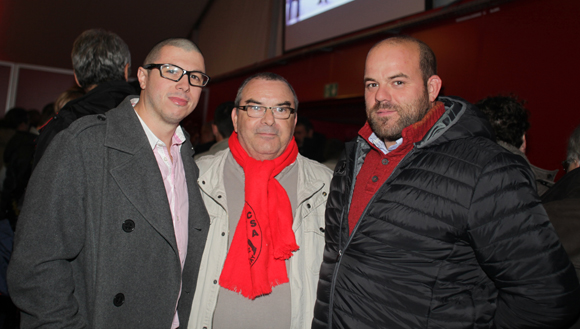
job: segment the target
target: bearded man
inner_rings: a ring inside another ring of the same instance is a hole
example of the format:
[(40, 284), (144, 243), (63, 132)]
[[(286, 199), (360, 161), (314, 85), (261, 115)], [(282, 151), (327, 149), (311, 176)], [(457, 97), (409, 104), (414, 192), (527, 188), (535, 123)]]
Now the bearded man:
[(358, 139), (346, 145), (345, 154), (337, 164), (331, 186), (326, 215), (326, 241), (312, 328), (559, 328), (573, 320), (578, 311), (579, 286), (574, 270), (548, 219), (534, 187), (534, 177), (526, 161), (498, 146), (492, 139), (491, 125), (474, 106), (459, 98), (437, 97), (443, 81), (436, 74), (436, 60), (433, 52), (426, 44), (414, 38), (399, 36), (384, 40), (373, 47), (367, 56), (364, 81), (368, 123), (360, 130)]

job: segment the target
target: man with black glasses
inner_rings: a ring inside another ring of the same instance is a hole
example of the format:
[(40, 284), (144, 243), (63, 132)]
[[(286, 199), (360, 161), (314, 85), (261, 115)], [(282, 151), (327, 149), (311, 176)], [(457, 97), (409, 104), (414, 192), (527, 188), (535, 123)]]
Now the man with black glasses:
[(142, 90), (140, 96), (129, 96), (117, 107), (104, 114), (84, 117), (56, 136), (32, 176), (16, 234), (14, 251), (8, 275), (11, 296), (22, 312), (22, 328), (52, 327), (57, 328), (186, 328), (209, 224), (209, 219), (197, 187), (198, 169), (193, 159), (193, 147), (178, 123), (193, 111), (209, 78), (205, 73), (204, 59), (198, 48), (187, 39), (168, 39), (154, 47), (137, 73)]
[(292, 86), (282, 77), (272, 73), (260, 73), (246, 79), (238, 91), (232, 116), (235, 132), (229, 137), (229, 149), (199, 159), (200, 176), (198, 181), (211, 221), (206, 247), (203, 254), (198, 281), (189, 323), (189, 328), (308, 328), (312, 320), (318, 273), (322, 259), (324, 240), (324, 215), (331, 173), (325, 166), (299, 155), (293, 132), (296, 124), (298, 100)]

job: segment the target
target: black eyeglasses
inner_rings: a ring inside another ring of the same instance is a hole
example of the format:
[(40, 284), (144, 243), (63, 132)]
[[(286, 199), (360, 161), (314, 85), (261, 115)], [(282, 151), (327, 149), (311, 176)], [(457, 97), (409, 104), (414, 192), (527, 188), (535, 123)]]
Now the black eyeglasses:
[(192, 86), (202, 87), (206, 86), (210, 79), (210, 77), (204, 73), (199, 71), (187, 71), (176, 65), (170, 64), (148, 64), (143, 66), (144, 68), (149, 70), (155, 68), (159, 69), (160, 75), (164, 78), (172, 81), (177, 82), (185, 75), (187, 75), (189, 83)]
[(272, 111), (274, 118), (279, 119), (288, 119), (292, 113), (296, 111), (294, 108), (277, 106), (271, 107), (262, 106), (254, 105), (248, 105), (244, 106), (238, 106), (237, 108), (241, 109), (246, 111), (249, 117), (256, 118), (261, 118), (265, 116), (266, 110), (270, 109)]

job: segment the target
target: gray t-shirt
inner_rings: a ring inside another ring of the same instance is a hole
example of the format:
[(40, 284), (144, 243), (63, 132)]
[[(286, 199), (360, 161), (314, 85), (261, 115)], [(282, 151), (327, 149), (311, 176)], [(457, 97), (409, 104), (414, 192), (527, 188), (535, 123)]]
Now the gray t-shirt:
[[(249, 328), (258, 329), (263, 329), (289, 328), (291, 321), (291, 294), (289, 282), (274, 287), (271, 294), (258, 297), (254, 300), (250, 300), (230, 290), (220, 287), (216, 308), (213, 319), (213, 329), (245, 329)], [(237, 163), (230, 152), (227, 158), (224, 168), (224, 176), (229, 222), (229, 238), (228, 249), (231, 244), (237, 225), (240, 219), (244, 204), (244, 183), (245, 177), (243, 169)], [(297, 205), (297, 185), (298, 171), (296, 163), (293, 163), (275, 177), (286, 191), (290, 200), (293, 216)], [(288, 274), (290, 262), (286, 260)]]

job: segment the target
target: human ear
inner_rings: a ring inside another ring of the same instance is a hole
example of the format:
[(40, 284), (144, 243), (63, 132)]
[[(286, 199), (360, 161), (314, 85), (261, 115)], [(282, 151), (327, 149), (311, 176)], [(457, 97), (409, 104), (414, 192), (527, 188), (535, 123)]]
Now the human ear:
[(441, 78), (437, 75), (433, 75), (428, 79), (427, 84), (427, 89), (429, 96), (429, 100), (431, 103), (434, 102), (438, 95), (440, 91), (442, 86), (442, 82)]

